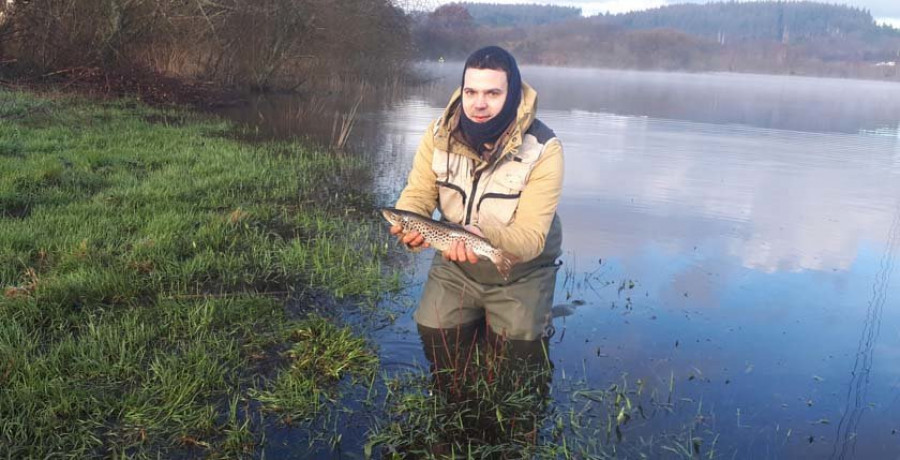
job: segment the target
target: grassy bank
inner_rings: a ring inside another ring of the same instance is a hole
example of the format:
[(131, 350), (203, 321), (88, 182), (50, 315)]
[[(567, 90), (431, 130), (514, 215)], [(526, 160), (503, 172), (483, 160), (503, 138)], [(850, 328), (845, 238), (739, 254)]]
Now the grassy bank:
[(360, 213), (371, 205), (365, 192), (348, 190), (345, 184), (362, 182), (364, 165), (294, 143), (244, 144), (232, 138), (233, 127), (183, 111), (152, 109), (128, 102), (94, 103), (66, 97), (50, 98), (0, 90), (0, 330), (0, 457), (26, 457), (104, 455), (170, 456), (178, 451), (229, 456), (255, 451), (261, 441), (259, 425), (268, 413), (306, 417), (320, 409), (334, 382), (349, 374), (370, 373), (375, 361), (363, 342), (320, 318), (293, 314), (284, 308), (287, 298), (311, 309), (309, 292), (370, 298), (397, 285), (378, 264), (385, 251), (383, 231)]

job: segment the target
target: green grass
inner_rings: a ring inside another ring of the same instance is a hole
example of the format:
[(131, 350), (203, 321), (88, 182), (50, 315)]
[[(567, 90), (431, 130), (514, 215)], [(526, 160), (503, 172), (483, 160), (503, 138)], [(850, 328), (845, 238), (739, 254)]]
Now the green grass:
[(653, 388), (641, 379), (631, 380), (624, 374), (620, 381), (605, 388), (594, 387), (583, 381), (555, 382), (551, 391), (552, 369), (533, 360), (524, 365), (488, 350), (476, 354), (473, 362), (463, 370), (449, 370), (442, 384), (425, 374), (412, 372), (388, 378), (383, 403), (386, 416), (370, 429), (365, 453), (367, 458), (416, 459), (458, 458), (468, 459), (487, 458), (575, 459), (660, 458), (711, 459), (719, 457), (718, 439), (710, 412), (699, 403), (675, 397), (675, 387), (668, 382), (656, 382)]
[(363, 339), (354, 336), (348, 328), (338, 328), (323, 317), (311, 317), (301, 326), (294, 329), (291, 334), (292, 347), (284, 354), (290, 361), (290, 366), (277, 376), (267, 389), (260, 391), (254, 391), (254, 397), (269, 409), (283, 414), (284, 420), (291, 422), (308, 414), (317, 413), (323, 402), (331, 398), (335, 389), (334, 384), (347, 374), (371, 378), (377, 369), (378, 359)]
[[(289, 400), (294, 418), (308, 416), (324, 400), (315, 391), (299, 396), (287, 377), (311, 372), (319, 392), (347, 372), (366, 372), (373, 365), (364, 343), (337, 329), (308, 337), (295, 332), (322, 326), (322, 319), (293, 319), (284, 311), (285, 298), (308, 290), (370, 299), (399, 285), (379, 264), (385, 254), (383, 229), (360, 211), (372, 206), (365, 192), (348, 186), (364, 176), (364, 164), (291, 142), (248, 144), (233, 140), (233, 126), (184, 111), (153, 109), (126, 101), (98, 103), (67, 97), (50, 98), (0, 90), (0, 360), (0, 457), (27, 457), (104, 455), (162, 456), (190, 448), (215, 456), (240, 457), (263, 441), (251, 406), (268, 406), (271, 400)], [(282, 356), (277, 349), (319, 349), (325, 339), (344, 345), (328, 357), (342, 366), (296, 370), (296, 351)]]

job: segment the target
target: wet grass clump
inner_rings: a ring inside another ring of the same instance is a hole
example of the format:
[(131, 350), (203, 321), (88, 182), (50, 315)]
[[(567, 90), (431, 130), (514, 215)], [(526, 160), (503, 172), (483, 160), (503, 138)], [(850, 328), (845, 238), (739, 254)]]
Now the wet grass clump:
[(345, 376), (370, 380), (377, 368), (378, 359), (364, 339), (355, 336), (349, 328), (335, 326), (331, 321), (319, 316), (313, 316), (291, 331), (290, 337), (291, 347), (281, 354), (291, 363), (276, 376), (266, 389), (254, 392), (254, 397), (268, 409), (282, 414), (282, 420), (290, 424), (311, 414), (316, 414), (325, 402), (334, 398), (335, 384)]
[(633, 380), (624, 375), (606, 388), (597, 388), (584, 381), (572, 382), (562, 375), (562, 381), (551, 385), (553, 371), (547, 362), (541, 363), (534, 360), (527, 364), (488, 352), (465, 368), (431, 374), (407, 373), (387, 379), (387, 394), (383, 404), (386, 417), (369, 430), (366, 458), (409, 459), (413, 458), (568, 459), (657, 458), (711, 459), (721, 457), (714, 415), (699, 402), (675, 396), (674, 380), (660, 383), (651, 391), (642, 379)]
[[(327, 338), (346, 346), (325, 356), (344, 367), (311, 367), (320, 388), (353, 368), (370, 366), (356, 339), (330, 330), (310, 337), (297, 332), (321, 326), (321, 321), (286, 313), (284, 305), (288, 296), (306, 307), (303, 291), (370, 298), (397, 287), (397, 279), (386, 275), (380, 263), (385, 251), (376, 222), (361, 214), (369, 199), (357, 188), (339, 185), (343, 179), (365, 177), (362, 163), (288, 142), (249, 145), (226, 138), (232, 126), (183, 111), (151, 109), (128, 101), (94, 103), (68, 97), (42, 98), (0, 90), (0, 332), (0, 457), (97, 456), (167, 457), (177, 452), (234, 456), (259, 449), (266, 413), (260, 397), (294, 399), (275, 376), (282, 367), (294, 375), (299, 354), (280, 356), (279, 350), (317, 348)], [(159, 119), (177, 119), (180, 123), (158, 123)], [(303, 417), (302, 403), (293, 415)]]
[(545, 449), (538, 441), (548, 411), (551, 370), (541, 355), (535, 355), (526, 360), (510, 356), (502, 349), (486, 348), (461, 353), (452, 365), (435, 370), (433, 374), (407, 373), (387, 380), (384, 404), (387, 417), (370, 431), (365, 455), (387, 458), (533, 458)]

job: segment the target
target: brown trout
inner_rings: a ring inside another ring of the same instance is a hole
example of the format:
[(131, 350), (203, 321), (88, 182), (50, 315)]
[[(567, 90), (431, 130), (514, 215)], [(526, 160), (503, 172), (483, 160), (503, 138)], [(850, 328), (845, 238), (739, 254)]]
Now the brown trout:
[(463, 241), (467, 249), (471, 249), (478, 256), (488, 259), (493, 262), (503, 279), (508, 280), (512, 266), (518, 263), (518, 258), (492, 245), (484, 238), (468, 231), (459, 226), (433, 220), (411, 212), (392, 208), (382, 208), (381, 213), (390, 224), (402, 226), (403, 235), (414, 230), (423, 236), (424, 240), (437, 250), (444, 252), (449, 249), (452, 241), (457, 240)]

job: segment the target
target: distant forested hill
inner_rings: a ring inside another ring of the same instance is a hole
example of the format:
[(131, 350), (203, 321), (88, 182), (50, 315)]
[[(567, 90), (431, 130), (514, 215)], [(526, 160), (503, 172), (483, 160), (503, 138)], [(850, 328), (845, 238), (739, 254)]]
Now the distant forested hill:
[[(743, 2), (729, 1), (704, 4), (681, 4), (625, 14), (582, 17), (572, 8), (531, 5), (490, 5), (459, 3), (443, 5), (433, 12), (411, 17), (413, 38), (418, 56), (424, 59), (462, 59), (479, 46), (498, 44), (509, 49), (524, 63), (652, 70), (721, 71), (775, 73), (847, 77), (900, 79), (900, 30), (877, 25), (866, 9), (807, 1), (763, 1)], [(538, 22), (537, 13), (547, 22)]]
[(520, 4), (516, 5), (506, 4), (474, 3), (460, 2), (459, 4), (467, 10), (476, 24), (491, 27), (506, 27), (529, 26), (547, 24), (581, 17), (582, 8), (550, 5), (528, 4)]
[(892, 29), (876, 26), (870, 13), (861, 8), (804, 1), (800, 2), (775, 1), (761, 2), (731, 2), (700, 4), (679, 4), (638, 12), (597, 17), (598, 22), (630, 29), (647, 29), (668, 28), (675, 29), (694, 35), (722, 40), (771, 40), (787, 42), (820, 37), (838, 37), (850, 35), (866, 37), (875, 37), (894, 31)]

